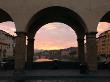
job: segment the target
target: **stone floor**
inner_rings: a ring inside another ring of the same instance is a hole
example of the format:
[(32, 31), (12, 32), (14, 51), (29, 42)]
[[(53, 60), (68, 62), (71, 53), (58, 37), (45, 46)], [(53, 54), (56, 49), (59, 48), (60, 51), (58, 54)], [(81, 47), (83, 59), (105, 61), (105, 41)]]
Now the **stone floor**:
[(17, 79), (32, 80), (33, 79), (34, 80), (38, 80), (36, 79), (41, 80), (54, 80), (58, 79), (62, 80), (60, 79), (64, 80), (65, 78), (65, 80), (76, 79), (86, 79), (84, 78), (89, 79), (87, 78), (91, 79), (90, 78), (94, 79), (92, 78), (97, 79), (109, 79), (110, 81), (110, 71), (108, 70), (97, 70), (99, 71), (92, 73), (94, 72), (92, 72), (88, 74), (80, 74), (80, 71), (78, 70), (35, 70), (25, 71), (23, 74), (15, 76), (14, 74), (13, 76), (14, 71), (7, 71), (3, 70), (5, 71), (0, 71), (0, 79), (2, 80), (7, 79), (5, 80), (10, 79), (15, 79), (17, 76)]
[(0, 82), (110, 82), (110, 71), (106, 70), (99, 70), (96, 72), (92, 73), (92, 72), (88, 74), (80, 74), (80, 71), (78, 70), (35, 70), (25, 71), (23, 74), (19, 75), (13, 75), (14, 73), (14, 71), (8, 71), (2, 70), (4, 71), (0, 71)]

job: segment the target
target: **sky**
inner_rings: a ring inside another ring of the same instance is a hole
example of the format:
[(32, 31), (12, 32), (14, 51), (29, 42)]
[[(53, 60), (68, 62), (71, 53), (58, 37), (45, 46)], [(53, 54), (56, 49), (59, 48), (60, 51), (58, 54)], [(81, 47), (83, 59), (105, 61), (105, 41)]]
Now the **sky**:
[[(77, 45), (77, 37), (73, 29), (67, 25), (63, 23), (53, 22), (55, 23), (49, 23), (41, 27), (37, 32), (35, 37), (35, 41), (34, 48), (37, 49), (50, 50), (57, 49), (55, 50), (59, 49), (62, 49), (70, 47), (76, 47)], [(8, 21), (6, 22), (4, 22), (0, 23), (0, 30), (3, 30), (13, 35), (16, 35), (15, 32), (16, 31), (14, 22)], [(110, 23), (104, 22), (102, 22), (98, 24), (97, 29), (98, 33), (97, 36), (101, 33), (107, 30), (110, 30)]]

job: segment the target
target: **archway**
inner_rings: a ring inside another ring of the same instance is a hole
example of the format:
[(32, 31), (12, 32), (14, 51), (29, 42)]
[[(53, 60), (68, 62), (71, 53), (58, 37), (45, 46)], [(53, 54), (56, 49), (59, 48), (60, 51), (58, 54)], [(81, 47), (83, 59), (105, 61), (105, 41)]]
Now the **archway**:
[[(2, 49), (1, 48), (2, 52), (1, 54), (2, 54), (1, 60), (4, 60), (2, 59), (7, 57), (9, 61), (8, 55), (9, 56), (13, 56), (13, 48), (14, 50), (13, 44), (15, 44), (15, 35), (14, 37), (15, 33), (14, 34), (16, 27), (15, 29), (15, 25), (12, 18), (7, 12), (2, 9), (0, 9), (0, 46)], [(14, 56), (13, 59), (14, 61)], [(14, 68), (14, 65), (13, 66)]]
[[(51, 22), (53, 23), (49, 23), (41, 27), (37, 32), (34, 38), (35, 39), (34, 42), (34, 49), (35, 53), (34, 51), (33, 63), (33, 67), (40, 68), (46, 69), (47, 68), (54, 68), (55, 61), (57, 62), (57, 66), (59, 69), (64, 68), (79, 68), (79, 59), (77, 53), (77, 37), (75, 31), (69, 26), (63, 23), (57, 22)], [(46, 63), (48, 64), (45, 64), (49, 66), (44, 66), (46, 65), (42, 63)], [(40, 64), (39, 66), (37, 65), (36, 67), (36, 64)], [(73, 63), (73, 65), (69, 65), (71, 64)], [(63, 64), (60, 64), (61, 63)]]
[(97, 41), (97, 56), (100, 70), (101, 69), (103, 68), (104, 69), (108, 69), (106, 65), (106, 67), (104, 67), (104, 64), (108, 65), (108, 64), (110, 61), (110, 46), (109, 48), (110, 40), (110, 11), (108, 12), (101, 18), (99, 24), (98, 25), (97, 32), (98, 30)]
[(87, 31), (86, 25), (85, 24), (79, 15), (75, 13), (75, 12), (63, 7), (55, 6), (53, 7), (49, 7), (44, 9), (40, 11), (32, 17), (27, 26), (27, 33), (28, 41), (27, 52), (28, 50), (27, 55), (27, 61), (28, 63), (32, 63), (34, 51), (34, 37), (36, 33), (40, 28), (42, 26), (48, 23), (55, 22), (59, 22), (64, 23), (68, 25), (76, 32), (78, 44), (78, 53), (81, 65), (82, 64), (86, 63), (85, 62), (84, 55), (85, 57), (84, 52), (84, 38), (85, 34)]
[[(31, 64), (33, 60), (34, 48), (34, 37), (36, 33), (40, 28), (42, 26), (48, 23), (55, 22), (59, 22), (64, 23), (68, 25), (76, 32), (78, 44), (78, 53), (79, 59), (81, 64), (83, 65), (85, 64), (84, 45), (84, 37), (86, 32), (87, 34), (87, 30), (88, 31), (86, 26), (84, 22), (80, 16), (78, 14), (71, 10), (67, 8), (63, 7), (55, 6), (51, 6), (53, 7), (50, 7), (43, 9), (42, 10), (38, 12), (33, 16), (32, 17), (28, 23), (26, 28), (27, 32), (28, 33), (20, 32), (15, 32), (17, 33), (16, 44), (16, 51), (15, 49), (16, 56), (16, 60), (15, 69), (17, 72), (21, 72), (23, 71), (25, 67), (25, 63), (26, 53), (27, 53), (27, 58), (28, 65), (32, 65)], [(95, 39), (91, 38), (91, 34), (94, 36), (96, 35), (93, 33), (90, 33), (88, 34), (89, 42), (91, 42), (90, 40), (92, 39), (95, 43)], [(26, 35), (28, 38), (27, 52), (26, 51)], [(89, 51), (90, 51), (89, 53), (91, 53), (90, 55), (92, 55), (90, 48), (91, 49), (90, 47), (94, 45), (89, 45), (91, 46), (87, 46), (89, 47)], [(92, 64), (90, 64), (91, 66), (92, 68)], [(18, 49), (23, 49), (21, 50)]]

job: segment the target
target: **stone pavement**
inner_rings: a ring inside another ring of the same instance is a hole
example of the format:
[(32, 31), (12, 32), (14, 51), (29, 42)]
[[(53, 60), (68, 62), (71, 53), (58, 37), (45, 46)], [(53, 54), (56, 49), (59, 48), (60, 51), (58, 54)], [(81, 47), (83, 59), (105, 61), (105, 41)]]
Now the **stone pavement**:
[(13, 75), (14, 71), (0, 71), (0, 79), (2, 80), (7, 79), (5, 80), (11, 79), (15, 79), (16, 78), (26, 80), (54, 80), (59, 79), (62, 80), (60, 79), (65, 80), (80, 79), (101, 79), (99, 80), (104, 79), (106, 80), (107, 78), (110, 82), (110, 71), (108, 70), (99, 70), (96, 72), (92, 73), (92, 72), (88, 74), (80, 74), (80, 71), (78, 70), (29, 70), (31, 71), (26, 71), (21, 75), (17, 75), (15, 76)]

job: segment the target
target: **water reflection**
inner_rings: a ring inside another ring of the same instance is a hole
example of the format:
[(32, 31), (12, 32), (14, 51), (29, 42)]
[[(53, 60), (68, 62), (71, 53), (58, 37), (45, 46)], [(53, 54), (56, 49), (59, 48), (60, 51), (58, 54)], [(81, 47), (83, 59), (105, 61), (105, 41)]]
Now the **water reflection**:
[(54, 60), (48, 59), (38, 59), (33, 62), (45, 62), (52, 61)]

